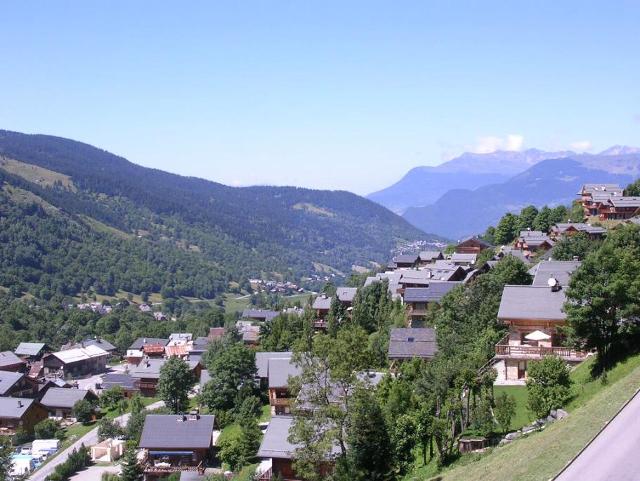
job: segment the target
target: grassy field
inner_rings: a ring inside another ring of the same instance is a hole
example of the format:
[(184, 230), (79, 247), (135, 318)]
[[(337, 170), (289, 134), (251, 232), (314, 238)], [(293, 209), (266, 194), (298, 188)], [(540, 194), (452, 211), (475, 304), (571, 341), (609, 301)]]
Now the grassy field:
[(526, 386), (494, 386), (494, 396), (497, 396), (504, 392), (511, 396), (513, 396), (516, 402), (516, 413), (514, 417), (511, 421), (510, 428), (512, 430), (516, 430), (528, 424), (533, 420), (533, 416), (529, 411), (527, 405), (527, 391)]
[(404, 479), (407, 481), (547, 481), (559, 472), (569, 460), (579, 452), (615, 414), (618, 410), (634, 393), (640, 384), (640, 356), (635, 356), (615, 367), (608, 376), (608, 382), (605, 386), (598, 380), (592, 380), (587, 376), (591, 360), (574, 371), (571, 376), (577, 381), (576, 396), (567, 407), (571, 415), (564, 420), (554, 423), (541, 432), (535, 433), (503, 447), (493, 449), (482, 455), (475, 454), (463, 456), (449, 469), (436, 473), (433, 466), (422, 467)]

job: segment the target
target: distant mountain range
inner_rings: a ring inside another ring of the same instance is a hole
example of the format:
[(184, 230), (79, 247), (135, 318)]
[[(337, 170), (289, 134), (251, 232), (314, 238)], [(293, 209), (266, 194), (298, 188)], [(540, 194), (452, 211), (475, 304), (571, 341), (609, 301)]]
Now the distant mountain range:
[(578, 154), (569, 151), (557, 152), (546, 152), (534, 149), (518, 152), (508, 152), (500, 151), (489, 154), (476, 154), (468, 153), (436, 167), (419, 167), (411, 170), (397, 183), (384, 190), (372, 194), (368, 197), (399, 213), (414, 225), (424, 230), (455, 239), (484, 231), (488, 225), (494, 224), (505, 212), (518, 210), (528, 204), (541, 205), (569, 204), (582, 184), (588, 182), (613, 182), (625, 185), (640, 176), (640, 149), (626, 146), (614, 146), (598, 154)]
[(197, 178), (180, 176), (134, 164), (123, 158), (89, 145), (64, 138), (0, 131), (0, 289), (18, 285), (33, 293), (75, 295), (90, 290), (110, 294), (122, 290), (135, 293), (163, 291), (188, 296), (211, 297), (250, 277), (297, 279), (315, 273), (350, 272), (353, 265), (370, 268), (376, 263), (387, 262), (393, 249), (403, 242), (440, 239), (426, 234), (386, 208), (349, 192), (312, 190), (292, 187), (254, 187), (236, 188)]

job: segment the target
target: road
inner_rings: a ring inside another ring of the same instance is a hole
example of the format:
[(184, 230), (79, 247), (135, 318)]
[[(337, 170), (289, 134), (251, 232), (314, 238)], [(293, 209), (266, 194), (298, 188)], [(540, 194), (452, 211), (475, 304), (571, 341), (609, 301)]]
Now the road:
[[(98, 428), (95, 428), (80, 438), (66, 449), (57, 455), (41, 468), (32, 474), (28, 479), (31, 481), (44, 481), (46, 477), (54, 471), (55, 467), (67, 460), (72, 451), (79, 448), (83, 444), (88, 447), (98, 443)], [(131, 414), (128, 413), (117, 417), (113, 420), (122, 426), (125, 426)], [(164, 402), (159, 401), (146, 407), (146, 409), (151, 410), (164, 406)]]
[(637, 481), (640, 477), (640, 394), (637, 394), (626, 406), (604, 429), (594, 440), (575, 460), (575, 461), (553, 481)]

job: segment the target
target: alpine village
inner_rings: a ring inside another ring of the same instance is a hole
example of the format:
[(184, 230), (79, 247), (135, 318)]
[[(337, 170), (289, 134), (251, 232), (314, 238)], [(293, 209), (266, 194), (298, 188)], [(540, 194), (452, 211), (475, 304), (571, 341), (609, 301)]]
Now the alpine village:
[[(569, 204), (507, 212), (487, 231), (456, 241), (421, 233), (381, 207), (358, 207), (365, 219), (344, 212), (344, 201), (322, 201), (317, 191), (286, 192), (290, 229), (313, 232), (290, 237), (295, 249), (246, 234), (228, 248), (203, 214), (202, 226), (177, 210), (181, 207), (152, 196), (157, 184), (185, 181), (150, 172), (136, 196), (125, 197), (126, 180), (88, 170), (92, 162), (125, 172), (139, 167), (86, 145), (62, 139), (3, 132), (0, 136), (0, 240), (0, 347), (0, 426), (3, 479), (62, 481), (88, 469), (100, 480), (227, 480), (252, 481), (513, 479), (504, 472), (524, 474), (533, 469), (550, 479), (613, 415), (640, 380), (639, 336), (640, 290), (640, 184), (582, 183)], [(343, 217), (355, 228), (376, 216), (376, 251), (347, 250), (326, 240)], [(224, 212), (238, 221), (228, 229), (260, 230), (259, 223), (243, 223), (242, 214)], [(251, 266), (257, 249), (272, 253), (273, 259)], [(197, 192), (185, 201), (199, 207)], [(238, 266), (212, 261), (214, 255)]]

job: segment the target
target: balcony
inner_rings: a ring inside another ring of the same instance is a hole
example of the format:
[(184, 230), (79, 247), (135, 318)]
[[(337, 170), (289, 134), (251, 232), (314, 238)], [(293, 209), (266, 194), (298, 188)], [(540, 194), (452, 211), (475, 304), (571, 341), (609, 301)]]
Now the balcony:
[(270, 398), (270, 405), (273, 406), (285, 407), (290, 405), (291, 403), (291, 398), (272, 398), (274, 397)]
[(587, 353), (566, 347), (549, 347), (529, 345), (518, 345), (499, 344), (495, 346), (496, 358), (538, 359), (550, 355), (554, 355), (559, 357), (566, 361), (573, 362), (579, 362), (585, 359)]

